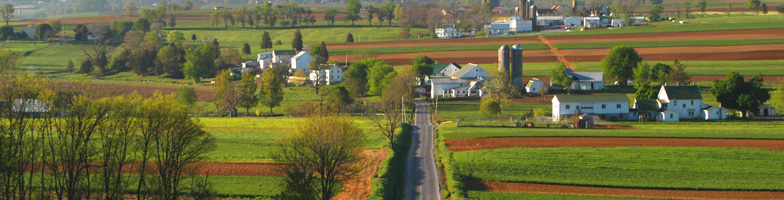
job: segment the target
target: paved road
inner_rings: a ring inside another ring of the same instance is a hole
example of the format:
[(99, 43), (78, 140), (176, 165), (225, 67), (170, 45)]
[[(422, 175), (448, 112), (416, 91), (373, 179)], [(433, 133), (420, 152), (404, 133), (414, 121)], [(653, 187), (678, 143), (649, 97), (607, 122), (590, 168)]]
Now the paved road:
[(441, 189), (434, 156), (434, 140), (433, 127), (430, 122), (429, 113), (429, 106), (426, 101), (416, 100), (416, 110), (414, 122), (414, 131), (412, 137), (411, 148), (408, 155), (405, 174), (406, 181), (404, 196), (406, 200), (412, 199), (427, 200), (441, 200), (440, 188)]

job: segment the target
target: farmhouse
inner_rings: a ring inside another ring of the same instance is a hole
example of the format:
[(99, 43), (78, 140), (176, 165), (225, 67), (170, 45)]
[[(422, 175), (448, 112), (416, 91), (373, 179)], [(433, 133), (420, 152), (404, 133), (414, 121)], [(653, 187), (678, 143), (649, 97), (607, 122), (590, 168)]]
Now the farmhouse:
[(290, 74), (295, 74), (293, 73), (297, 71), (295, 70), (300, 70), (304, 72), (305, 74), (309, 74), (309, 64), (316, 59), (314, 57), (310, 55), (309, 51), (302, 51), (292, 57), (290, 62), (291, 64)]
[(273, 66), (273, 64), (279, 64), (286, 65), (290, 64), (291, 60), (289, 60), (297, 54), (297, 50), (274, 50), (270, 52), (262, 53), (258, 54), (257, 60), (262, 70), (269, 68)]
[(481, 90), (484, 81), (488, 76), (486, 71), (477, 65), (469, 63), (450, 76), (430, 77), (431, 91), (431, 98), (436, 98), (437, 96), (448, 97), (479, 96), (483, 96), (483, 92)]
[(425, 83), (426, 85), (430, 85), (430, 81), (429, 80), (433, 77), (451, 77), (451, 76), (462, 68), (458, 63), (452, 62), (453, 63), (445, 64), (434, 64), (433, 67), (433, 74), (425, 77)]
[(663, 85), (660, 90), (657, 99), (635, 99), (634, 108), (638, 116), (638, 120), (645, 121), (664, 121), (673, 122), (682, 119), (725, 120), (727, 112), (725, 109), (708, 105), (702, 103), (702, 95), (698, 85)]
[(311, 70), (309, 77), (311, 81), (315, 84), (320, 83), (318, 84), (325, 85), (331, 85), (342, 81), (343, 77), (344, 69), (338, 66), (333, 64), (329, 64), (326, 69), (320, 70)]
[(449, 25), (437, 25), (437, 27), (435, 30), (436, 36), (440, 39), (458, 38), (462, 37), (462, 33), (457, 30), (453, 24)]
[(515, 15), (507, 20), (501, 21), (492, 22), (489, 26), (484, 26), (488, 36), (507, 35), (505, 34), (511, 33), (528, 32), (533, 31), (533, 20), (526, 20), (519, 15), (515, 14)]
[(625, 120), (629, 118), (629, 98), (624, 94), (613, 94), (611, 95), (556, 95), (552, 100), (552, 116), (554, 121), (561, 121), (573, 115), (587, 114), (596, 115), (606, 119), (615, 120)]

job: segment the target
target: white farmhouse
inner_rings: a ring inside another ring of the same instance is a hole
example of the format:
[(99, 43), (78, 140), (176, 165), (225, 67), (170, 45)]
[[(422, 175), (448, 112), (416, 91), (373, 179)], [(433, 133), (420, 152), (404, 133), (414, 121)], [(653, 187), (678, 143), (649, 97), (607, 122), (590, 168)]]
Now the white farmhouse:
[(310, 70), (310, 73), (309, 77), (311, 81), (315, 84), (319, 83), (322, 85), (331, 85), (342, 81), (343, 77), (344, 69), (333, 64), (330, 64), (326, 69), (322, 70)]
[(290, 64), (291, 58), (297, 54), (296, 50), (272, 50), (274, 51), (258, 54), (257, 60), (262, 70), (264, 70), (270, 67), (274, 64), (281, 64), (286, 65)]
[(552, 100), (552, 107), (553, 119), (556, 121), (560, 121), (576, 114), (578, 115), (583, 114), (597, 115), (606, 119), (615, 120), (625, 120), (629, 118), (629, 98), (624, 94), (613, 94), (611, 95), (556, 95)]
[(612, 19), (611, 24), (611, 26), (616, 27), (624, 27), (628, 26), (625, 21), (625, 19)]
[(458, 38), (462, 37), (462, 33), (457, 30), (454, 26), (455, 25), (438, 25), (436, 29), (435, 30), (436, 36), (440, 39)]
[(702, 95), (698, 85), (663, 85), (660, 89), (657, 99), (635, 99), (634, 108), (638, 114), (640, 121), (664, 121), (673, 122), (682, 119), (725, 120), (727, 112), (725, 109), (708, 105), (702, 103)]
[(431, 98), (436, 98), (437, 96), (448, 97), (479, 96), (483, 96), (483, 92), (481, 90), (485, 79), (487, 79), (488, 75), (486, 71), (480, 67), (474, 64), (468, 64), (450, 76), (430, 77), (431, 91)]
[(291, 62), (290, 60), (291, 66), (290, 73), (293, 74), (297, 71), (295, 70), (300, 70), (304, 72), (305, 74), (309, 74), (310, 73), (309, 68), (309, 64), (316, 59), (307, 51), (302, 51), (297, 54), (291, 58)]
[(454, 62), (447, 64), (435, 64), (431, 67), (433, 67), (433, 74), (425, 77), (425, 83), (426, 85), (430, 85), (430, 78), (437, 77), (450, 77), (455, 73), (461, 69), (460, 65)]
[(599, 17), (585, 17), (583, 23), (583, 25), (587, 28), (598, 28), (602, 26), (601, 18)]

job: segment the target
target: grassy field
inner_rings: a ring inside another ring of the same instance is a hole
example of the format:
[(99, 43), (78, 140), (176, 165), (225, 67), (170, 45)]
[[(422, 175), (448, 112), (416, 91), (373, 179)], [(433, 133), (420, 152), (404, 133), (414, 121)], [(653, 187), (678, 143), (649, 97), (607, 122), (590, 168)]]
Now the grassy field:
[(561, 49), (589, 49), (612, 48), (618, 45), (625, 45), (637, 48), (648, 47), (666, 47), (689, 46), (730, 46), (745, 45), (768, 44), (775, 44), (784, 43), (784, 39), (780, 38), (778, 39), (756, 39), (734, 40), (703, 40), (681, 41), (641, 41), (619, 42), (597, 42), (575, 43), (560, 43), (554, 44), (555, 47)]
[(593, 200), (654, 200), (651, 198), (641, 198), (619, 197), (594, 196), (578, 195), (551, 194), (525, 193), (512, 193), (492, 192), (472, 191), (468, 191), (468, 199), (495, 200), (520, 199), (554, 200), (570, 199)]
[[(204, 125), (207, 132), (211, 133), (216, 140), (217, 144), (217, 149), (207, 155), (207, 161), (212, 162), (272, 162), (270, 155), (277, 147), (276, 139), (280, 137), (296, 131), (296, 126), (306, 121), (304, 118), (275, 117), (273, 118), (246, 118), (198, 118)], [(366, 132), (366, 139), (364, 148), (373, 149), (384, 148), (387, 144), (383, 137), (371, 126), (370, 122), (363, 118), (355, 118), (355, 123)]]
[[(452, 46), (430, 46), (425, 48), (421, 47), (402, 47), (384, 48), (362, 49), (341, 49), (329, 50), (331, 55), (339, 55), (361, 53), (377, 54), (398, 53), (408, 53), (427, 52), (450, 51), (472, 51), (493, 50), (497, 50), (499, 46), (505, 44), (500, 44), (482, 45), (474, 45)], [(545, 44), (539, 43), (523, 43), (525, 44), (520, 44), (524, 49), (529, 50), (539, 50), (550, 49)]]
[(741, 190), (784, 190), (784, 185), (779, 184), (784, 180), (784, 162), (774, 162), (784, 160), (784, 152), (746, 148), (702, 148), (680, 147), (614, 147), (612, 148), (551, 148), (505, 149), (459, 152), (453, 153), (457, 173), (463, 176), (483, 180), (509, 182), (524, 182), (632, 188)]
[[(473, 119), (484, 118), (479, 114), (479, 109), (481, 102), (477, 100), (471, 101), (439, 101), (438, 110), (436, 116), (440, 117), (440, 121), (454, 121), (458, 118), (467, 119)], [(516, 103), (502, 103), (502, 115), (507, 117), (512, 116), (515, 120), (520, 116), (528, 114), (535, 109), (542, 109), (549, 110), (550, 105), (540, 104)], [(547, 113), (548, 117), (551, 113)]]
[(674, 23), (665, 21), (663, 22), (647, 22), (635, 23), (638, 25), (633, 27), (607, 29), (603, 28), (593, 29), (589, 29), (585, 31), (578, 31), (559, 33), (554, 33), (542, 34), (547, 36), (591, 35), (614, 34), (649, 33), (684, 32), (699, 31), (741, 30), (765, 29), (784, 28), (784, 24), (776, 23), (784, 20), (784, 15), (764, 15), (734, 14), (728, 18), (726, 15), (713, 15), (703, 18), (700, 17), (692, 19), (687, 19), (685, 24)]

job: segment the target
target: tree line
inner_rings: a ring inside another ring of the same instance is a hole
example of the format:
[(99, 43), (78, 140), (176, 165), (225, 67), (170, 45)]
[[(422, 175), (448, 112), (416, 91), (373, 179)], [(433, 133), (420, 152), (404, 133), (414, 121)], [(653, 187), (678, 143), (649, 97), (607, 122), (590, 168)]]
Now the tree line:
[(215, 148), (214, 138), (202, 129), (202, 125), (188, 115), (190, 108), (177, 102), (175, 96), (158, 94), (146, 99), (137, 94), (121, 95), (105, 88), (96, 88), (80, 83), (64, 83), (37, 77), (23, 76), (12, 78), (2, 83), (0, 94), (0, 109), (4, 122), (0, 124), (0, 178), (0, 197), (4, 199), (36, 199), (40, 198), (77, 199), (97, 198), (102, 199), (124, 199), (130, 193), (137, 199), (178, 199), (184, 195), (200, 199), (213, 194), (201, 178), (196, 179), (193, 175), (201, 173), (194, 163), (202, 161), (205, 154)]

